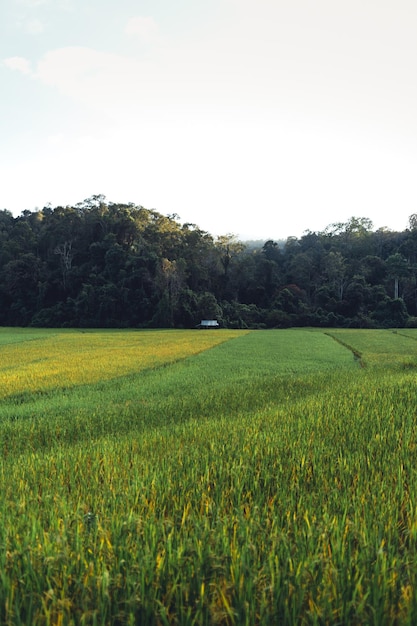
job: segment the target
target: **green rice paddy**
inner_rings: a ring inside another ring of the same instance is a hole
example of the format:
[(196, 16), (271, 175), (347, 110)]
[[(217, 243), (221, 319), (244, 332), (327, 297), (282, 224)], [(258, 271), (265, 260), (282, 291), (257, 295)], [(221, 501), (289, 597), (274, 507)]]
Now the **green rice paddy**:
[(417, 331), (336, 330), (222, 331), (75, 331), (0, 329), (0, 624), (80, 624), (247, 624), (413, 624), (417, 623), (417, 427), (416, 423)]

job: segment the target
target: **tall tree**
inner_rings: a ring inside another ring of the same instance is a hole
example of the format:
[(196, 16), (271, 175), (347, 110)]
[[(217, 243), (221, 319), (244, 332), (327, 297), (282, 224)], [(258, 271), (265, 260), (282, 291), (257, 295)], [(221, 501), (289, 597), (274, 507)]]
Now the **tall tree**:
[(397, 299), (399, 298), (399, 285), (400, 281), (408, 276), (410, 271), (409, 265), (406, 258), (400, 253), (396, 253), (387, 257), (386, 263), (389, 277), (394, 280), (394, 298)]

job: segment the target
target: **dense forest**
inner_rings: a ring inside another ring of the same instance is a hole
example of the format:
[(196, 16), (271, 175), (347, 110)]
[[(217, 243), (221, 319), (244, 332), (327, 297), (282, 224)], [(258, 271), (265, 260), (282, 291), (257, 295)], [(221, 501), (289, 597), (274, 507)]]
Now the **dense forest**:
[(417, 215), (410, 216), (408, 229), (398, 233), (383, 228), (375, 231), (370, 219), (353, 217), (346, 223), (331, 224), (324, 232), (307, 232), (301, 237), (278, 241), (269, 240), (258, 245), (241, 242), (231, 235), (214, 237), (194, 224), (181, 223), (177, 215), (167, 216), (135, 205), (107, 202), (104, 196), (94, 196), (74, 206), (47, 207), (15, 217), (7, 210), (0, 211), (0, 326), (90, 327), (195, 327), (203, 318), (216, 318), (221, 326), (232, 328), (288, 327), (292, 326), (387, 327), (417, 326)]

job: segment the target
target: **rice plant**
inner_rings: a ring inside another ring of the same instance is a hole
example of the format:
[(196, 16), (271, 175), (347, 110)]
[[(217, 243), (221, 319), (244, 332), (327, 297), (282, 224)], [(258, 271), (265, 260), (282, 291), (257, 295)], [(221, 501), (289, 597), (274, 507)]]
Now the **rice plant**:
[[(33, 359), (33, 386), (2, 395), (0, 406), (0, 510), (0, 623), (11, 624), (410, 624), (416, 623), (417, 548), (417, 427), (415, 423), (415, 371), (406, 365), (415, 359), (417, 344), (412, 335), (380, 331), (287, 330), (246, 332), (183, 333), (184, 346), (176, 331), (152, 332), (142, 338), (154, 355), (143, 368), (132, 358), (130, 367), (117, 372), (118, 349), (142, 340), (139, 332), (57, 333), (44, 331), (40, 339), (2, 343), (0, 355), (12, 345), (38, 343), (38, 358), (53, 359), (64, 371), (68, 346), (91, 355), (94, 348), (98, 362), (108, 359), (111, 375), (100, 377), (93, 359), (88, 359), (83, 372), (69, 384), (48, 384)], [(7, 362), (2, 357), (1, 376), (6, 376)]]

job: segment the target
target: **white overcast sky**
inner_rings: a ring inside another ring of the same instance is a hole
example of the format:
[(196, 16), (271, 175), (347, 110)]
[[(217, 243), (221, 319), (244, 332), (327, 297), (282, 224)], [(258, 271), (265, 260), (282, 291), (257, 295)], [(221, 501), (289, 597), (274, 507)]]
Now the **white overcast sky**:
[(375, 228), (406, 229), (409, 216), (417, 211), (417, 0), (0, 0), (0, 207), (19, 215), (22, 210), (77, 203), (94, 194), (103, 194), (112, 202), (133, 202), (166, 215), (176, 213), (182, 222), (191, 222), (214, 235), (233, 233), (242, 238), (280, 238), (324, 229), (329, 223), (346, 221), (352, 216), (371, 218)]

